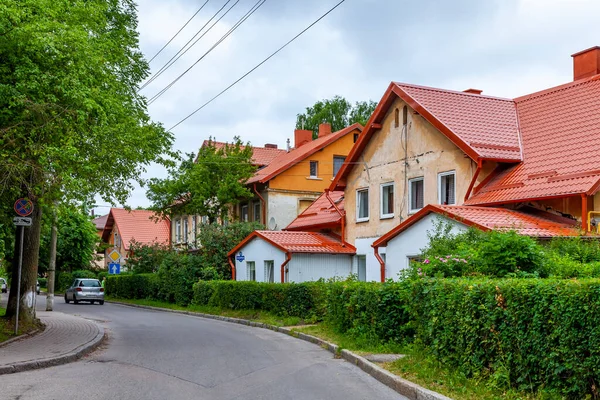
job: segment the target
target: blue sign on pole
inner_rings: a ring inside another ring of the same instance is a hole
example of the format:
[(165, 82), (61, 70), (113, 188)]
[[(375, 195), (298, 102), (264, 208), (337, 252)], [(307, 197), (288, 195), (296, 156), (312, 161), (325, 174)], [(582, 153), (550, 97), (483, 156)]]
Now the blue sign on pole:
[(109, 266), (109, 274), (120, 274), (120, 264), (118, 263), (110, 263)]
[(236, 257), (237, 261), (242, 262), (245, 260), (245, 257), (241, 251), (240, 251)]

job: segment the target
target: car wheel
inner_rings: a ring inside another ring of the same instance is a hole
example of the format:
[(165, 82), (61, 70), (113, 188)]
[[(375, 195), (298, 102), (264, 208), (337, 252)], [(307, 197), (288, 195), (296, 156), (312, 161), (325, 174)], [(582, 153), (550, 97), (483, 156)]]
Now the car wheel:
[(92, 299), (90, 302), (91, 305), (94, 305), (95, 303), (94, 299), (93, 301)]
[(64, 296), (64, 300), (66, 304), (69, 304), (70, 303), (70, 299), (69, 301), (66, 294)]
[(99, 303), (100, 305), (104, 305), (104, 300), (100, 300)]
[(79, 299), (78, 301), (75, 295), (73, 295), (73, 300), (74, 304), (79, 304)]

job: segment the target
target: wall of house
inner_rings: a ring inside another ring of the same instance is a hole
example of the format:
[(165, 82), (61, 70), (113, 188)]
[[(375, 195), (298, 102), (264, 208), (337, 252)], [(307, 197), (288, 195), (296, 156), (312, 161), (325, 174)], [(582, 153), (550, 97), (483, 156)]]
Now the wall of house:
[[(269, 188), (264, 196), (267, 202), (267, 209), (266, 228), (272, 230), (282, 230), (294, 220), (301, 211), (303, 205), (300, 201), (314, 201), (320, 196), (321, 192), (294, 191), (280, 190), (276, 190)], [(270, 224), (271, 219), (273, 217), (274, 225)]]
[(114, 224), (109, 237), (108, 241), (109, 247), (105, 249), (104, 256), (104, 268), (108, 268), (108, 264), (113, 263), (113, 260), (107, 256), (115, 249), (121, 254), (121, 258), (120, 263), (123, 267), (126, 263), (128, 255), (126, 250), (124, 242), (121, 237), (120, 243), (121, 241), (120, 246), (115, 246), (115, 233), (119, 234), (118, 229), (116, 224)]
[(293, 253), (288, 265), (289, 269), (288, 276), (289, 282), (294, 282), (299, 283), (304, 282), (315, 281), (321, 279), (328, 279), (336, 277), (345, 278), (349, 276), (352, 272), (352, 256), (348, 255), (315, 254), (301, 253)]
[(241, 281), (248, 280), (247, 275), (247, 261), (255, 261), (256, 281), (263, 282), (265, 281), (265, 273), (264, 262), (268, 260), (274, 261), (274, 282), (281, 282), (280, 266), (285, 261), (285, 253), (281, 250), (260, 238), (254, 238), (241, 249), (241, 251), (245, 257), (245, 260), (240, 262), (236, 259), (235, 263), (236, 267), (236, 280)]
[[(459, 233), (468, 229), (465, 225), (454, 220), (437, 214), (429, 214), (421, 219), (394, 238), (388, 242), (387, 246), (384, 251), (379, 251), (385, 253), (386, 269), (386, 279), (390, 278), (397, 280), (401, 270), (408, 268), (409, 264), (409, 257), (417, 256), (421, 253), (421, 249), (425, 248), (428, 243), (427, 232), (434, 230), (434, 223), (441, 220), (452, 225), (451, 233)], [(375, 272), (379, 273), (379, 269)]]
[[(269, 188), (275, 189), (309, 191), (322, 193), (330, 185), (333, 178), (333, 160), (334, 156), (347, 156), (354, 144), (353, 136), (359, 130), (353, 130), (329, 145), (298, 163), (298, 164), (281, 173), (269, 181)], [(318, 178), (310, 178), (310, 161), (318, 161)]]
[[(195, 215), (174, 215), (171, 219), (171, 242), (174, 248), (183, 247), (187, 247), (191, 249), (196, 248), (199, 244), (196, 237), (197, 236), (197, 232), (202, 222), (202, 217)], [(178, 220), (181, 224), (181, 237), (178, 239), (176, 228)], [(186, 241), (184, 220), (185, 222), (187, 219), (187, 241)], [(194, 228), (194, 219), (196, 222), (196, 231)]]

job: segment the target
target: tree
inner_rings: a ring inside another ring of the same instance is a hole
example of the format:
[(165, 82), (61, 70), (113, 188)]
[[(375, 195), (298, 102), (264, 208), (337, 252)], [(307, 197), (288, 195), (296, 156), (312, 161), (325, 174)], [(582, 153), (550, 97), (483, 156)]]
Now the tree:
[(245, 186), (245, 182), (254, 174), (256, 168), (252, 163), (253, 150), (249, 144), (244, 146), (239, 137), (235, 137), (233, 144), (216, 145), (212, 138), (203, 145), (199, 150), (198, 156), (194, 160), (194, 154), (187, 154), (178, 166), (169, 170), (169, 177), (165, 179), (153, 178), (149, 180), (147, 196), (152, 203), (151, 209), (163, 215), (185, 214), (207, 216), (211, 223), (226, 219), (230, 206), (237, 204), (242, 200), (253, 197), (251, 190)]
[(317, 102), (312, 106), (306, 108), (306, 112), (302, 114), (297, 114), (296, 129), (303, 129), (312, 130), (315, 137), (318, 132), (318, 125), (325, 122), (330, 123), (334, 132), (342, 129), (357, 122), (364, 126), (375, 109), (378, 104), (373, 101), (356, 102), (354, 106), (344, 98), (340, 96), (334, 96), (334, 99), (327, 99)]
[[(33, 225), (26, 229), (21, 290), (21, 315), (25, 321), (33, 319), (33, 311), (26, 300), (35, 289), (43, 205), (65, 200), (82, 202), (89, 201), (98, 193), (106, 202), (125, 202), (133, 187), (131, 180), (138, 180), (146, 165), (154, 161), (167, 163), (160, 155), (169, 151), (173, 138), (158, 124), (152, 122), (147, 114), (145, 98), (138, 93), (140, 83), (149, 75), (149, 69), (139, 49), (135, 5), (133, 0), (25, 0), (17, 2), (3, 2), (0, 6), (0, 124), (0, 188), (0, 202), (14, 202), (16, 196), (28, 198), (34, 202)], [(12, 284), (6, 316), (14, 317), (17, 301)]]

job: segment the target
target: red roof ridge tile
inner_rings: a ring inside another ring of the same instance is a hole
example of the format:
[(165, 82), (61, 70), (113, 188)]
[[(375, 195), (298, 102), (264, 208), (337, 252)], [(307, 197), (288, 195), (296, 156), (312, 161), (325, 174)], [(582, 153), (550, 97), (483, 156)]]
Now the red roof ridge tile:
[(515, 103), (520, 103), (536, 98), (540, 97), (560, 91), (564, 90), (581, 85), (589, 83), (591, 81), (600, 80), (600, 73), (589, 77), (580, 79), (575, 81), (569, 82), (553, 87), (549, 88), (536, 92), (514, 98)]
[(446, 93), (450, 93), (460, 95), (469, 96), (477, 98), (484, 98), (494, 100), (513, 102), (513, 99), (496, 96), (492, 96), (483, 94), (477, 94), (461, 91), (440, 88), (427, 86), (394, 81), (393, 83), (400, 86), (405, 86), (414, 88), (418, 89), (422, 89), (440, 92)]

